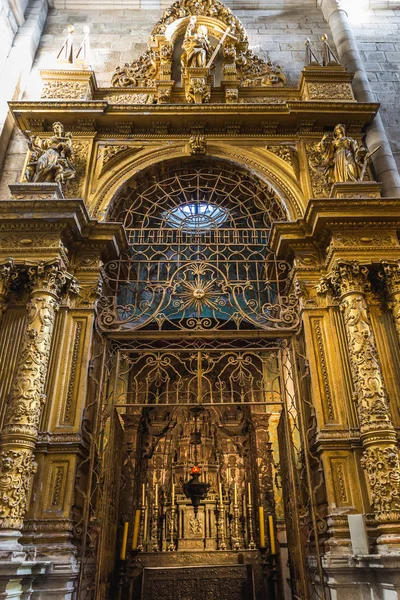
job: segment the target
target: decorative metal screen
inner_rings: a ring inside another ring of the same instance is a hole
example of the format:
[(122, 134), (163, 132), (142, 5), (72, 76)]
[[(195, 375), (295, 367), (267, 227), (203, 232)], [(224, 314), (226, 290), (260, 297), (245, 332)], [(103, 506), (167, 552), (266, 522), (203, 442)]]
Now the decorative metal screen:
[(200, 164), (168, 174), (163, 179), (149, 178), (125, 189), (117, 204), (118, 212), (111, 218), (123, 221), (131, 247), (130, 253), (104, 267), (104, 281), (108, 294), (99, 302), (99, 324), (101, 328), (121, 331), (143, 328), (165, 330), (217, 330), (260, 329), (274, 331), (291, 331), (298, 325), (297, 304), (295, 296), (289, 293), (290, 275), (290, 263), (277, 259), (268, 247), (270, 229), (274, 220), (286, 220), (285, 212), (275, 194), (267, 185), (246, 175)]
[(118, 377), (115, 387), (115, 405), (119, 407), (145, 405), (167, 406), (176, 405), (180, 406), (199, 404), (203, 405), (248, 404), (281, 405), (281, 395), (279, 361), (280, 343), (265, 342), (263, 350), (240, 341), (236, 341), (236, 347), (229, 348), (226, 344), (216, 344), (214, 350), (211, 344), (173, 345), (162, 348), (162, 343), (158, 342), (160, 348), (154, 349), (148, 348), (136, 351), (129, 349), (120, 351), (118, 362)]

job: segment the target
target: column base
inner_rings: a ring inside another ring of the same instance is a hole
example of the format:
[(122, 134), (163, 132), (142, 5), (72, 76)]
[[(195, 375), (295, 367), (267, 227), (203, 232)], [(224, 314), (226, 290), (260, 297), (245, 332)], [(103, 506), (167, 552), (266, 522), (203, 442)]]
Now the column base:
[(400, 556), (386, 555), (375, 555), (343, 557), (326, 555), (324, 561), (324, 569), (326, 577), (326, 587), (330, 590), (331, 600), (363, 600), (380, 599), (400, 600)]
[(10, 553), (19, 552), (23, 552), (23, 547), (19, 542), (20, 537), (21, 539), (22, 534), (20, 531), (8, 529), (0, 530), (0, 552), (1, 554), (9, 552)]

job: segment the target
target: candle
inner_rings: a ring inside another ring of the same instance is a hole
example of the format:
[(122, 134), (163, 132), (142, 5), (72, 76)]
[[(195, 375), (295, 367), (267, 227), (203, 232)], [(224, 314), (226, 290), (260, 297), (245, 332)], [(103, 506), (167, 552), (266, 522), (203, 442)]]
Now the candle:
[(235, 481), (234, 486), (234, 504), (236, 507), (238, 503), (237, 490), (237, 485)]
[(222, 488), (222, 484), (223, 483), (219, 482), (219, 491), (220, 505), (223, 506), (223, 499)]
[(144, 484), (142, 484), (142, 506), (145, 506), (146, 496), (146, 485)]
[(251, 489), (251, 483), (248, 483), (248, 503), (251, 507), (252, 504)]
[(120, 559), (122, 560), (126, 560), (126, 555), (127, 543), (128, 533), (129, 523), (125, 521), (124, 525), (122, 542), (120, 555)]
[(263, 507), (259, 507), (259, 517), (260, 537), (260, 546), (261, 548), (265, 548), (266, 544), (265, 543), (265, 528), (264, 513), (264, 509)]
[(175, 485), (176, 484), (172, 483), (172, 490), (171, 503), (173, 507), (175, 504)]
[(269, 528), (270, 542), (270, 546), (271, 554), (276, 554), (276, 550), (275, 535), (274, 525), (273, 516), (269, 514), (268, 518)]
[(158, 506), (158, 485), (156, 482), (155, 487), (155, 498), (154, 505), (157, 506)]
[(135, 514), (133, 537), (132, 549), (136, 551), (138, 544), (138, 540), (140, 523), (141, 511), (142, 510), (138, 509)]

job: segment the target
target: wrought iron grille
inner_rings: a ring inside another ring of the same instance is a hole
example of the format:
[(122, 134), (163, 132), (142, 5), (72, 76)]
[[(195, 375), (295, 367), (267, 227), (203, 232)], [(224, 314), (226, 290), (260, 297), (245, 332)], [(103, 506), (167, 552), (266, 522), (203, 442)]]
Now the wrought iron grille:
[(113, 404), (119, 408), (148, 405), (177, 406), (200, 404), (204, 406), (211, 405), (242, 404), (281, 405), (280, 375), (278, 363), (279, 345), (266, 350), (252, 350), (226, 349), (212, 350), (178, 349), (151, 350), (124, 352), (120, 355), (116, 396)]
[(260, 329), (272, 331), (291, 331), (298, 326), (297, 302), (295, 296), (289, 292), (290, 276), (290, 264), (282, 260), (278, 260), (267, 246), (272, 222), (288, 218), (274, 191), (262, 182), (238, 172), (231, 172), (225, 168), (200, 164), (165, 175), (150, 177), (126, 187), (111, 217), (124, 223), (131, 247), (131, 253), (105, 265), (103, 276), (107, 293), (99, 303), (99, 324), (102, 329), (120, 330), (147, 329), (171, 330)]

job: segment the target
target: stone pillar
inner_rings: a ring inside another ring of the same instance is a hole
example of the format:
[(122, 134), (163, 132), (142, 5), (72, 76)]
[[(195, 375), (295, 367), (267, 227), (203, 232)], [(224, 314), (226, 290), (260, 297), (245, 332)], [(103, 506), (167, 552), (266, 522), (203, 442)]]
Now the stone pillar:
[(58, 260), (48, 263), (42, 262), (34, 266), (26, 267), (31, 291), (27, 307), (28, 319), (21, 345), (14, 381), (8, 398), (0, 444), (0, 541), (3, 537), (1, 545), (16, 544), (22, 527), (30, 492), (33, 475), (36, 469), (34, 453), (42, 407), (45, 401), (44, 390), (55, 316), (59, 306), (60, 296), (68, 284), (74, 283), (73, 279), (65, 270)]
[(382, 262), (382, 270), (380, 274), (381, 278), (383, 279), (388, 293), (389, 299), (388, 305), (392, 312), (395, 326), (399, 342), (400, 344), (400, 262), (391, 263), (387, 262)]
[(379, 360), (366, 300), (366, 291), (368, 291), (368, 268), (355, 261), (340, 261), (328, 276), (327, 280), (339, 298), (343, 314), (355, 391), (355, 397), (359, 418), (361, 439), (364, 451), (361, 463), (367, 474), (375, 516), (381, 536), (378, 540), (378, 546), (400, 545), (400, 468), (399, 451), (396, 444), (396, 434), (393, 424)]
[[(358, 49), (357, 43), (348, 20), (347, 14), (341, 5), (341, 0), (317, 0), (325, 18), (329, 24), (341, 63), (351, 72), (355, 73), (353, 87), (356, 99), (361, 102), (376, 102), (376, 98), (371, 89), (366, 71)], [(366, 141), (368, 148), (372, 150), (381, 144), (381, 149), (372, 157), (378, 180), (383, 183), (382, 192), (384, 196), (400, 196), (400, 177), (380, 115), (378, 114), (371, 125), (367, 129)]]

